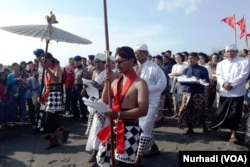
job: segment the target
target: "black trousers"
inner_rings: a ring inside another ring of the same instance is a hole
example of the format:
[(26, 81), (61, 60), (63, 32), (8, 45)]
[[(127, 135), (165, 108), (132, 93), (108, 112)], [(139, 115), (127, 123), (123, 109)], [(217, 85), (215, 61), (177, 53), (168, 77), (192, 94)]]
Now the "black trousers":
[(65, 110), (70, 111), (71, 109), (71, 99), (72, 95), (71, 97), (72, 93), (72, 88), (66, 88), (65, 91), (66, 95), (65, 104)]
[(36, 115), (35, 107), (33, 103), (31, 98), (27, 98), (29, 99), (26, 99), (28, 107), (29, 116), (30, 118), (30, 122), (33, 124), (31, 125), (35, 125), (35, 113)]
[(61, 125), (60, 118), (58, 112), (53, 113), (49, 112), (45, 112), (45, 116), (44, 131), (45, 134), (55, 133), (55, 132)]
[[(82, 116), (82, 117), (86, 117), (88, 113), (87, 108), (82, 99), (83, 98), (81, 94), (81, 93), (83, 86), (82, 84), (77, 84), (76, 86), (75, 84), (72, 90), (71, 99), (71, 108), (75, 117), (79, 117), (81, 112)], [(78, 101), (80, 106), (80, 112), (78, 106), (78, 105)]]

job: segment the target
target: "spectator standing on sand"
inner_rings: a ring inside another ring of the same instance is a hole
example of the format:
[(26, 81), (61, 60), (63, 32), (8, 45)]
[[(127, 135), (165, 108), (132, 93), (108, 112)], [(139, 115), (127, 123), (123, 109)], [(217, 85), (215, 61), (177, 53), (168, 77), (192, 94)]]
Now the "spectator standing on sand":
[(232, 44), (225, 47), (225, 56), (226, 58), (217, 64), (216, 74), (217, 76), (217, 81), (220, 85), (219, 92), (220, 93), (219, 106), (212, 120), (210, 127), (211, 129), (216, 130), (221, 127), (228, 128), (231, 130), (229, 141), (234, 142), (238, 141), (236, 132), (238, 128), (242, 115), (242, 110), (244, 98), (244, 95), (246, 91), (245, 87), (250, 70), (249, 69), (250, 64), (248, 59), (238, 56), (238, 50), (236, 45)]

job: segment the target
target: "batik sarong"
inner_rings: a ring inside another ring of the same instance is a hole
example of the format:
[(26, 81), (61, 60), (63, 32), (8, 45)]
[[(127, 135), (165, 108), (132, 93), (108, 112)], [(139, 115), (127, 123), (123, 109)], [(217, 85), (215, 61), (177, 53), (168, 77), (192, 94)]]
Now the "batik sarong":
[(165, 95), (161, 95), (160, 100), (159, 107), (158, 105), (158, 110), (155, 121), (158, 121), (164, 118), (164, 114), (163, 111), (164, 107)]
[(193, 127), (193, 128), (198, 126), (201, 125), (202, 121), (201, 118), (205, 113), (205, 105), (204, 94), (193, 94), (185, 92), (183, 93), (182, 102), (180, 108), (180, 118), (179, 118), (177, 126), (182, 129), (186, 127)]

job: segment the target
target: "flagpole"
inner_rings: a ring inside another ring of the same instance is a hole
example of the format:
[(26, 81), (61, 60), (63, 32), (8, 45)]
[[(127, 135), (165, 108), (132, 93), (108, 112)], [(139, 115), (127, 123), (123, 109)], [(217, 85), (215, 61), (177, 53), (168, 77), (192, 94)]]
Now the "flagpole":
[(234, 21), (234, 32), (235, 44), (237, 47), (237, 38), (236, 27), (235, 14), (233, 15)]
[[(104, 12), (104, 18), (105, 36), (106, 50), (107, 68), (109, 77), (108, 82), (108, 105), (110, 110), (112, 107), (111, 90), (111, 86), (110, 73), (111, 69), (110, 64), (110, 58), (109, 43), (108, 26), (107, 9), (106, 0), (103, 0)], [(113, 127), (114, 125), (113, 120), (110, 119), (110, 141), (111, 159), (111, 166), (114, 167), (115, 167), (114, 147), (114, 136)]]
[(249, 49), (248, 41), (247, 32), (246, 19), (244, 16), (245, 28), (245, 47), (248, 51)]

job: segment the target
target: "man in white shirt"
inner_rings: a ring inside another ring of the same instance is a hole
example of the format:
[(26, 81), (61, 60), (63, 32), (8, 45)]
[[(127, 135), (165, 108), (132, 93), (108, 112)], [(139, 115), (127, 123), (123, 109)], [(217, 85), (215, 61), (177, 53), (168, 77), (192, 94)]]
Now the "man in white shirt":
[(225, 47), (225, 53), (226, 59), (225, 59), (217, 64), (216, 73), (218, 83), (220, 86), (219, 92), (220, 96), (218, 109), (214, 116), (214, 117), (210, 126), (211, 129), (216, 130), (221, 127), (229, 128), (231, 131), (231, 133), (229, 141), (233, 142), (237, 142), (237, 138), (236, 133), (238, 127), (242, 116), (242, 110), (244, 98), (245, 91), (246, 91), (245, 87), (249, 73), (249, 61), (245, 58), (237, 56), (238, 50), (236, 45), (232, 44)]
[(167, 81), (166, 76), (161, 68), (156, 64), (151, 61), (148, 60), (148, 54), (149, 56), (148, 48), (146, 44), (138, 44), (134, 49), (136, 57), (138, 62), (138, 66), (134, 68), (136, 68), (137, 75), (139, 76), (146, 81), (147, 84), (149, 89), (149, 101), (150, 101), (147, 115), (139, 118), (139, 125), (142, 130), (142, 132), (140, 136), (138, 149), (137, 154), (137, 160), (136, 164), (140, 163), (140, 159), (142, 155), (152, 155), (159, 154), (159, 150), (156, 144), (155, 143), (153, 135), (153, 129), (155, 120), (157, 115), (159, 102), (160, 102), (161, 93), (163, 92), (166, 87)]

